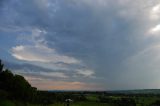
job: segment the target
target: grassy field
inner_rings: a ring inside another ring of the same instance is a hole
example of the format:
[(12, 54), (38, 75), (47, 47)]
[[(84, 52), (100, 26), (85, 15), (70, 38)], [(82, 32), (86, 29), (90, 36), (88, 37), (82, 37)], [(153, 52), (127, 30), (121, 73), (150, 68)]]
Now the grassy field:
[[(101, 103), (98, 101), (98, 97), (99, 95), (94, 94), (92, 95), (88, 95), (87, 97), (87, 101), (78, 102), (74, 102), (70, 103), (70, 106), (117, 106), (117, 105), (106, 103)], [(145, 96), (141, 97), (133, 97), (135, 96), (131, 97), (135, 100), (136, 104), (136, 106), (150, 106), (150, 104), (151, 104), (157, 100), (160, 100), (160, 97), (153, 97), (155, 96), (151, 97), (143, 97)], [(7, 100), (6, 101), (2, 101), (0, 102), (0, 106), (45, 106), (43, 105), (36, 105), (30, 104), (24, 105), (23, 103), (19, 102), (15, 101), (17, 102), (13, 101), (12, 102)], [(45, 105), (46, 106), (66, 106), (66, 104), (64, 103), (53, 103), (55, 104)], [(123, 96), (111, 96), (111, 98), (116, 99), (118, 99), (122, 97), (123, 99)]]
[[(78, 103), (71, 103), (70, 106), (111, 106), (105, 103), (101, 103), (87, 102), (80, 102)], [(24, 106), (24, 105), (20, 103), (18, 104), (16, 104), (12, 102), (8, 101), (3, 101), (5, 102), (0, 103), (0, 106)], [(54, 103), (56, 104), (46, 105), (49, 106), (67, 106), (63, 103)], [(27, 106), (44, 106), (42, 105), (37, 105), (27, 104)]]
[[(78, 103), (71, 103), (70, 106), (116, 106), (114, 105), (113, 105), (105, 103), (96, 103), (92, 102), (94, 103), (90, 102), (80, 102)], [(16, 103), (8, 102), (4, 102), (6, 103), (1, 103), (0, 106), (27, 106), (25, 105), (23, 105), (19, 103), (19, 105), (14, 104)], [(49, 106), (67, 106), (63, 103), (54, 103), (56, 104), (46, 105)], [(136, 104), (136, 106), (150, 106), (146, 103), (144, 104)], [(29, 106), (44, 106), (42, 105), (38, 105), (28, 104), (26, 105)]]
[[(70, 106), (111, 106), (105, 103), (101, 103), (89, 102), (80, 102), (78, 103), (71, 103)], [(67, 106), (65, 104), (59, 103), (55, 103), (57, 104), (49, 105), (50, 106)]]

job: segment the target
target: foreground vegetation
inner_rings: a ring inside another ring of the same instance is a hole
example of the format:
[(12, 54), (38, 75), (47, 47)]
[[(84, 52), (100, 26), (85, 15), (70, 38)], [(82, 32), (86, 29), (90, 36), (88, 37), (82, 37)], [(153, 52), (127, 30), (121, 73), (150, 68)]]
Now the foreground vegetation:
[(2, 68), (4, 67), (4, 66), (0, 60), (0, 106), (68, 106), (69, 104), (69, 103), (64, 100), (69, 99), (71, 99), (70, 106), (160, 106), (160, 94), (156, 93), (137, 93), (111, 92), (90, 92), (84, 91), (86, 92), (79, 91), (75, 92), (62, 92), (44, 91), (40, 91), (36, 89), (38, 88), (33, 87), (25, 80), (23, 76), (13, 74), (10, 70)]
[[(132, 102), (128, 102), (131, 101), (127, 98), (126, 100), (120, 101), (118, 100), (113, 102), (112, 100), (116, 98), (124, 98), (124, 96), (120, 96), (116, 95), (118, 96), (110, 97), (110, 101), (103, 102), (97, 101), (89, 101), (91, 100), (83, 101), (72, 101), (74, 102), (70, 103), (70, 106), (158, 106), (160, 105), (160, 101), (159, 97), (133, 97), (133, 99), (135, 102), (136, 103)], [(4, 100), (0, 102), (0, 106), (67, 106), (65, 102), (57, 102), (50, 104), (39, 104), (25, 103), (21, 102), (23, 101), (9, 100)], [(98, 94), (97, 95), (98, 97)]]

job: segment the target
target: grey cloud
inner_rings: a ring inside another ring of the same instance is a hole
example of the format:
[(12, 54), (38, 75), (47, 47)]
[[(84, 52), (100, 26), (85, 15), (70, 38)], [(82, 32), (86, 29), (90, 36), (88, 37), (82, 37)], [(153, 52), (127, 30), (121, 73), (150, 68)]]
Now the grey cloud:
[[(47, 64), (43, 64), (43, 65), (40, 66), (40, 63), (37, 65), (33, 63), (32, 64), (30, 63), (17, 63), (13, 62), (3, 61), (5, 65), (5, 67), (12, 71), (13, 73), (22, 75), (26, 77), (31, 77), (40, 78), (48, 80), (59, 81), (78, 81), (91, 82), (88, 77), (87, 79), (85, 73), (84, 73), (80, 75), (76, 70), (78, 69), (82, 71), (80, 72), (84, 72), (87, 71), (87, 72), (89, 71), (85, 68), (87, 67), (80, 66), (75, 64), (75, 66), (72, 64), (58, 63), (52, 64), (53, 67), (51, 68), (47, 68)], [(92, 75), (93, 73), (91, 69), (89, 72), (90, 73), (86, 75), (89, 77), (92, 77), (91, 73)], [(55, 68), (58, 67), (61, 66), (61, 68)], [(64, 69), (62, 68), (65, 67)], [(84, 79), (81, 78), (86, 78)], [(46, 67), (44, 66), (46, 65)], [(57, 66), (58, 65), (60, 66)]]
[[(55, 1), (47, 0), (51, 4), (57, 4), (50, 7), (46, 7), (40, 4), (38, 4), (37, 0), (31, 0), (23, 1), (18, 0), (16, 1), (10, 1), (10, 6), (7, 10), (3, 10), (3, 15), (2, 20), (6, 20), (1, 24), (10, 24), (18, 26), (25, 26), (36, 27), (40, 29), (44, 29), (47, 33), (44, 37), (47, 43), (50, 48), (55, 48), (58, 52), (58, 53), (73, 57), (83, 62), (87, 68), (93, 69), (97, 78), (101, 77), (101, 79), (92, 79), (92, 82), (101, 82), (106, 84), (106, 88), (115, 89), (122, 89), (136, 87), (140, 87), (139, 83), (137, 85), (132, 83), (136, 81), (135, 78), (125, 81), (126, 77), (132, 76), (131, 73), (135, 73), (135, 75), (139, 72), (133, 70), (141, 70), (141, 67), (128, 67), (125, 60), (143, 50), (147, 48), (155, 42), (160, 42), (154, 39), (150, 40), (146, 38), (145, 34), (149, 27), (150, 27), (151, 23), (148, 17), (149, 11), (158, 1), (151, 2), (143, 0), (139, 1), (139, 0), (134, 1), (128, 0), (117, 0), (117, 2), (110, 0), (81, 0), (83, 1), (69, 0), (68, 1), (62, 0)], [(143, 68), (142, 73), (144, 74), (147, 68)], [(5, 15), (5, 11), (9, 11), (9, 15)], [(147, 87), (149, 86), (145, 83), (141, 85)], [(148, 74), (143, 78), (147, 79)], [(141, 79), (141, 74), (140, 76), (137, 78)], [(4, 9), (7, 8), (7, 6), (2, 8)], [(142, 80), (141, 84), (145, 81), (143, 80)], [(147, 65), (148, 63), (144, 64)], [(121, 83), (122, 85), (118, 84)]]

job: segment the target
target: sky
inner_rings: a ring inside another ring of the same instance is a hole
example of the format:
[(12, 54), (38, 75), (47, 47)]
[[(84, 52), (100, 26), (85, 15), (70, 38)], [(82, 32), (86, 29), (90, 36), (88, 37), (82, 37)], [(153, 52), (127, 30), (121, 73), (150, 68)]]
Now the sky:
[(10, 69), (13, 73), (22, 75), (30, 82), (32, 86), (36, 87), (41, 90), (117, 90), (140, 89), (159, 89), (160, 87), (160, 40), (160, 4), (159, 0), (80, 0), (0, 0), (0, 59), (2, 59), (6, 67)]

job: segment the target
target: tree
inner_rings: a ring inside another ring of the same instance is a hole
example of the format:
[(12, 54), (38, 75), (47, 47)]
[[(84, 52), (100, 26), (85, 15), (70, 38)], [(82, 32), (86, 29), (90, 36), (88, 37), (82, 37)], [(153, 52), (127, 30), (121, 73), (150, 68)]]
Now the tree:
[[(9, 100), (20, 101), (24, 103), (24, 104), (29, 103), (43, 104), (47, 105), (53, 103), (55, 100), (55, 94), (47, 91), (38, 91), (37, 88), (31, 86), (29, 83), (23, 76), (14, 74), (8, 69), (3, 69), (4, 64), (3, 66), (1, 59), (0, 62), (0, 102), (3, 99)], [(22, 106), (21, 104), (20, 106)], [(0, 105), (1, 106), (1, 103)]]
[(4, 64), (3, 65), (1, 59), (0, 62), (0, 72), (4, 71), (3, 70)]

